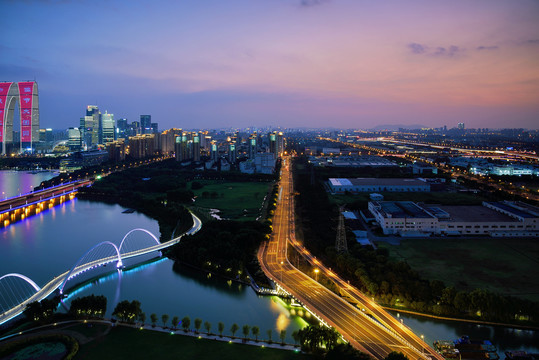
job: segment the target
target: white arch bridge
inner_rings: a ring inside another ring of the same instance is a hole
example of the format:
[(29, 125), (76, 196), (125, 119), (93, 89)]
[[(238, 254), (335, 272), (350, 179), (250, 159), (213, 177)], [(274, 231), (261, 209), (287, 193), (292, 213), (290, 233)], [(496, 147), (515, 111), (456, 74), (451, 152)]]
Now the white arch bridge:
[[(123, 260), (139, 256), (164, 249), (178, 243), (184, 235), (191, 235), (197, 232), (202, 226), (200, 219), (191, 213), (193, 220), (193, 226), (187, 231), (181, 235), (167, 242), (162, 243), (150, 232), (144, 229), (133, 229), (126, 234), (118, 247), (113, 243), (108, 241), (104, 241), (96, 245), (86, 252), (75, 264), (71, 269), (55, 277), (41, 288), (33, 281), (29, 278), (23, 275), (14, 273), (4, 275), (0, 277), (0, 304), (2, 308), (2, 313), (0, 316), (0, 325), (20, 314), (25, 310), (27, 305), (33, 302), (42, 300), (46, 298), (58, 288), (63, 295), (64, 288), (68, 280), (94, 268), (111, 263), (116, 263), (117, 268), (123, 267)], [(150, 245), (138, 249), (134, 249), (127, 240), (129, 235), (134, 232), (144, 232), (150, 236)], [(18, 284), (14, 284), (15, 281), (19, 282), (23, 279), (23, 285)], [(7, 310), (4, 304), (9, 304)], [(28, 289), (20, 289), (25, 286)]]

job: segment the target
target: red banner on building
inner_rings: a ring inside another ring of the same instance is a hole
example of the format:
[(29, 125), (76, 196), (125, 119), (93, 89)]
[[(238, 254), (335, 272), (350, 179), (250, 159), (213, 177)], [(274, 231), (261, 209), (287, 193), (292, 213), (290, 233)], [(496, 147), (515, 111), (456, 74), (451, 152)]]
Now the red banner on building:
[(32, 140), (31, 132), (32, 128), (32, 106), (33, 96), (34, 82), (18, 82), (19, 94), (19, 102), (21, 117), (21, 142), (31, 142)]

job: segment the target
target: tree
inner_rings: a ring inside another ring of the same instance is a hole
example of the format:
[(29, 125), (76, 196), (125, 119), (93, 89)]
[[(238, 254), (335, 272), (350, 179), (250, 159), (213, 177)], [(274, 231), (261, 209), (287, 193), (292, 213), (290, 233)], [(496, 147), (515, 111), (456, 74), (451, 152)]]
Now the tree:
[(172, 319), (172, 325), (174, 329), (176, 329), (178, 325), (179, 321), (179, 317), (178, 316), (174, 316)]
[(409, 358), (401, 352), (392, 351), (386, 356), (384, 360), (409, 360)]
[(328, 328), (318, 325), (310, 325), (298, 331), (298, 336), (300, 344), (303, 350), (310, 352), (321, 351), (324, 344), (327, 350), (332, 349), (336, 345), (339, 335), (333, 328)]
[(143, 327), (146, 319), (146, 314), (143, 312), (142, 311), (139, 315), (139, 320), (142, 324)]
[(298, 331), (299, 330), (294, 330), (291, 335), (295, 343), (296, 346), (299, 340)]
[(281, 330), (279, 335), (281, 340), (281, 344), (284, 345), (285, 337), (286, 339), (286, 331), (287, 330), (283, 329)]
[(137, 320), (139, 316), (142, 311), (140, 302), (136, 300), (129, 302), (127, 299), (118, 303), (113, 312), (112, 315), (117, 317), (124, 322), (133, 323)]
[(243, 334), (244, 336), (244, 338), (246, 341), (250, 332), (250, 326), (248, 325), (244, 325), (242, 329)]
[(191, 322), (189, 317), (187, 316), (186, 316), (182, 319), (181, 324), (185, 332), (187, 332), (189, 328)]
[(336, 346), (327, 353), (325, 359), (328, 360), (372, 360), (372, 358), (367, 354), (355, 349), (349, 344), (339, 344)]
[(39, 321), (41, 318), (42, 312), (41, 305), (39, 302), (35, 301), (26, 305), (26, 309), (25, 309), (24, 313), (28, 320), (33, 321)]
[(211, 323), (207, 321), (205, 323), (204, 321), (204, 326), (206, 330), (207, 333), (210, 334), (211, 327)]
[(198, 318), (195, 318), (194, 322), (195, 330), (196, 328), (196, 333), (198, 333), (202, 324), (202, 319)]
[(230, 330), (232, 334), (233, 338), (235, 335), (235, 334), (239, 328), (238, 324), (234, 323), (233, 323)]
[(163, 327), (166, 328), (166, 323), (168, 322), (169, 316), (168, 314), (163, 314), (161, 318), (163, 323)]
[(254, 337), (255, 335), (255, 341), (258, 341), (258, 337), (259, 333), (260, 330), (258, 326), (253, 326), (251, 330), (253, 335)]
[[(85, 318), (90, 317), (103, 317), (106, 311), (107, 299), (103, 295), (97, 296), (93, 295), (74, 299), (71, 303), (69, 311), (70, 315), (77, 317), (81, 317)], [(57, 303), (53, 300), (44, 299), (41, 303), (41, 308), (44, 310), (49, 306), (47, 306), (52, 300), (52, 311), (56, 308)], [(43, 311), (46, 313), (47, 311)]]
[(223, 322), (219, 322), (218, 324), (218, 328), (219, 336), (222, 337), (222, 332), (224, 331), (225, 327), (224, 323)]
[(268, 329), (267, 332), (268, 338), (268, 342), (271, 343), (272, 343), (272, 336), (273, 332), (272, 329)]
[(157, 319), (157, 315), (154, 313), (153, 312), (150, 316), (151, 324), (152, 322), (152, 327), (155, 327), (156, 325)]

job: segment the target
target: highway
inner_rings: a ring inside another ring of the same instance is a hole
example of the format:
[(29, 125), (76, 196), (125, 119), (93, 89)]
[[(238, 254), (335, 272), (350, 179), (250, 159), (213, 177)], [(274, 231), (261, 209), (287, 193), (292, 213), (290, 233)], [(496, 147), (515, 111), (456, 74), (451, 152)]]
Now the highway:
[[(284, 158), (283, 162), (278, 202), (273, 221), (273, 232), (271, 238), (259, 249), (258, 258), (265, 273), (275, 282), (301, 302), (305, 307), (320, 317), (323, 321), (332, 326), (348, 341), (356, 348), (371, 355), (377, 359), (383, 359), (392, 351), (402, 352), (410, 359), (423, 359), (432, 358), (443, 359), (407, 328), (356, 289), (352, 287), (313, 257), (303, 246), (296, 241), (294, 234), (294, 219), (293, 188), (289, 158)], [(308, 260), (347, 291), (351, 297), (355, 298), (360, 303), (359, 307), (352, 305), (344, 299), (338, 296), (296, 268), (287, 259), (287, 243), (291, 244)]]

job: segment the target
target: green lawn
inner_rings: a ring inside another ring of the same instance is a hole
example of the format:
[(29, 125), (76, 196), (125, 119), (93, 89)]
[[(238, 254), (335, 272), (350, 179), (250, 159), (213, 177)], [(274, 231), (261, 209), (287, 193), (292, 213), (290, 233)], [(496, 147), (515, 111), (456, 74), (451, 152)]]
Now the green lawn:
[(229, 344), (228, 342), (200, 339), (188, 336), (176, 335), (147, 330), (138, 330), (131, 328), (115, 327), (106, 336), (82, 345), (75, 359), (162, 359), (195, 359), (199, 360), (210, 359), (228, 359), (232, 360), (271, 359), (310, 359), (311, 357), (297, 352), (284, 350), (237, 344)]
[(220, 210), (219, 216), (223, 218), (238, 220), (255, 220), (259, 215), (259, 210), (266, 195), (272, 186), (272, 182), (232, 182), (200, 181), (205, 187), (193, 191), (196, 197), (194, 205), (201, 208), (216, 209)]
[(539, 301), (539, 278), (536, 273), (539, 266), (539, 244), (537, 239), (487, 238), (428, 238), (424, 239), (401, 239), (401, 245), (396, 246), (381, 242), (377, 243), (379, 247), (389, 248), (391, 258), (404, 260), (415, 270), (421, 273), (424, 278), (431, 280), (438, 279), (443, 281), (447, 285), (454, 285), (457, 289), (470, 290), (476, 288), (484, 288), (502, 294), (513, 295), (535, 301)]

